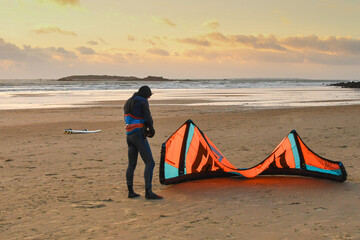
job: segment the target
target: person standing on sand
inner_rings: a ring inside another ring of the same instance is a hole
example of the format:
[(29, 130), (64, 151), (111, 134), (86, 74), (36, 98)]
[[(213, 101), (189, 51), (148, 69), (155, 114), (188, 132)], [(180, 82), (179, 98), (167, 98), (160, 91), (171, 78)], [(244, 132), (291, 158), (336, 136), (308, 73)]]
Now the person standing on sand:
[(128, 167), (126, 173), (126, 178), (128, 190), (128, 198), (135, 198), (141, 195), (134, 192), (133, 185), (134, 171), (136, 167), (138, 155), (139, 153), (145, 164), (144, 179), (145, 177), (145, 199), (162, 199), (162, 197), (152, 192), (152, 184), (153, 170), (155, 165), (150, 146), (146, 138), (152, 138), (155, 134), (155, 130), (153, 126), (153, 121), (149, 107), (148, 99), (150, 98), (152, 94), (151, 89), (147, 86), (141, 86), (138, 91), (134, 93), (132, 97), (127, 100), (124, 106), (124, 115), (126, 127), (126, 136), (128, 148)]

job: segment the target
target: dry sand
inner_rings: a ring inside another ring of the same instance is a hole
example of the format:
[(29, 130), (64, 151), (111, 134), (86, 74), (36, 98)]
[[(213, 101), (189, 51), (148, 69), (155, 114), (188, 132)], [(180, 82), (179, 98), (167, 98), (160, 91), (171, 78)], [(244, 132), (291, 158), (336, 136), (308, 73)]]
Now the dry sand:
[[(170, 106), (155, 105), (151, 107), (155, 122), (156, 134), (150, 142), (156, 164), (153, 182), (154, 191), (166, 199), (159, 201), (149, 201), (144, 198), (143, 162), (139, 159), (135, 175), (135, 190), (142, 195), (137, 199), (128, 199), (125, 183), (125, 172), (127, 165), (127, 151), (122, 116), (122, 102), (113, 102), (90, 108), (26, 110), (0, 110), (0, 239), (360, 239), (360, 130), (359, 126), (360, 106), (321, 107), (262, 110), (247, 110), (235, 106), (219, 107), (215, 106), (199, 107), (180, 106), (175, 109)], [(250, 167), (262, 161), (292, 129), (296, 129), (307, 145), (318, 154), (329, 159), (343, 162), (348, 172), (348, 180), (343, 183), (304, 177), (259, 177), (252, 179), (228, 178), (201, 180), (162, 187), (158, 179), (161, 144), (184, 122), (190, 118), (199, 126), (236, 167)], [(102, 129), (102, 133), (81, 135), (62, 134), (64, 128), (83, 129)]]

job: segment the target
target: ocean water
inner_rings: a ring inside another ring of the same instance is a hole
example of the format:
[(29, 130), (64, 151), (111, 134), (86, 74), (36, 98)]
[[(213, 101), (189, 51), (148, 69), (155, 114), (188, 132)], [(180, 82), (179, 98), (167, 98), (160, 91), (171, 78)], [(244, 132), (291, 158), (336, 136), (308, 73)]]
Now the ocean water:
[[(75, 107), (96, 106), (100, 102), (126, 100), (142, 85), (149, 85), (155, 94), (150, 99), (152, 105), (186, 105), (197, 106), (206, 105), (221, 106), (232, 105), (247, 109), (256, 108), (272, 108), (318, 106), (326, 106), (360, 104), (360, 89), (345, 89), (328, 85), (340, 81), (328, 80), (281, 79), (219, 79), (217, 80), (182, 80), (149, 82), (139, 81), (95, 81), (61, 82), (54, 80), (0, 80), (0, 110), (13, 109), (53, 108), (68, 107)], [(193, 100), (186, 103), (179, 103), (165, 100), (184, 100), (182, 99)]]
[(103, 90), (137, 89), (143, 85), (147, 85), (155, 89), (222, 89), (245, 88), (276, 88), (299, 87), (314, 87), (325, 86), (340, 81), (328, 80), (289, 79), (209, 79), (187, 80), (157, 81), (145, 82), (147, 81), (77, 81), (65, 82), (67, 81), (47, 80), (36, 79), (30, 80), (0, 80), (0, 92), (14, 92), (35, 91), (39, 92), (44, 91), (70, 91)]

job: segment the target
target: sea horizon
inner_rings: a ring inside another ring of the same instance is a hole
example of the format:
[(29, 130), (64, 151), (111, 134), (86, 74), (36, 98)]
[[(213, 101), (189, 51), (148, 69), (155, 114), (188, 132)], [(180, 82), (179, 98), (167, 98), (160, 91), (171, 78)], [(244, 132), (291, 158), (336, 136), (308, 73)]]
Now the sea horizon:
[(326, 86), (339, 82), (350, 82), (353, 80), (313, 79), (291, 78), (231, 78), (217, 79), (172, 79), (161, 81), (146, 81), (142, 80), (136, 81), (133, 80), (129, 81), (126, 80), (122, 81), (105, 79), (73, 81), (58, 81), (58, 79), (0, 79), (0, 92), (43, 91), (61, 91), (84, 90), (105, 90), (128, 89), (136, 89), (143, 85), (148, 85), (152, 88), (161, 89), (199, 89), (203, 88), (207, 89), (230, 88), (254, 88), (303, 87)]
[[(329, 78), (313, 78), (291, 77), (231, 77), (209, 78), (196, 78), (198, 77), (190, 78), (168, 78), (163, 76), (151, 75), (147, 76), (150, 77), (161, 77), (167, 80), (176, 81), (186, 81), (190, 80), (191, 81), (214, 80), (293, 80), (316, 81), (347, 81), (345, 82), (352, 81), (360, 81), (360, 77), (359, 79), (337, 78), (335, 79)], [(102, 77), (100, 76), (116, 77), (114, 76), (121, 77), (133, 77), (137, 78), (138, 77), (136, 76), (128, 75), (130, 76), (115, 75), (105, 74), (102, 75), (83, 74), (79, 75), (71, 75), (63, 77), (55, 78), (44, 78), (40, 77), (36, 78), (0, 78), (0, 81), (25, 80), (42, 80), (46, 81), (49, 80), (53, 80), (57, 81), (58, 80), (66, 77), (77, 76), (97, 76)], [(119, 80), (115, 80), (113, 81), (117, 81)]]
[[(148, 85), (155, 93), (151, 100), (155, 104), (172, 105), (188, 105), (192, 106), (207, 105), (218, 106), (233, 105), (246, 108), (268, 108), (291, 107), (324, 106), (355, 104), (360, 104), (360, 91), (332, 86), (329, 85), (340, 81), (332, 80), (290, 79), (278, 79), (274, 78), (260, 79), (247, 79), (222, 79), (154, 81), (109, 81), (105, 80), (87, 81), (58, 81), (53, 79), (45, 80), (0, 80), (0, 110), (13, 109), (53, 108), (72, 107), (86, 107), (97, 106), (100, 102), (125, 100), (142, 85)], [(174, 100), (192, 100), (192, 103), (178, 103), (174, 104)]]

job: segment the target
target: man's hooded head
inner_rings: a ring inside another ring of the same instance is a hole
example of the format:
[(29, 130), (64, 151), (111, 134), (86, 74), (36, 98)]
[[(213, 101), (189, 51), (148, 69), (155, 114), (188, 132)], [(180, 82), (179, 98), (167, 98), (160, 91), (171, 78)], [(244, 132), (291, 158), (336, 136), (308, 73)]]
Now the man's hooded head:
[(147, 86), (144, 86), (140, 87), (138, 91), (138, 95), (142, 97), (147, 99), (148, 98), (152, 95), (151, 89)]

